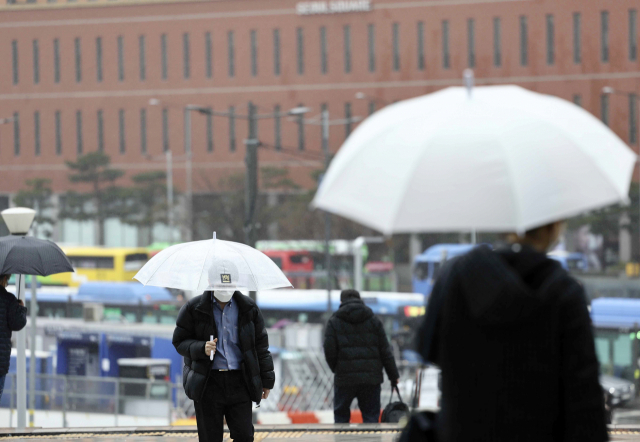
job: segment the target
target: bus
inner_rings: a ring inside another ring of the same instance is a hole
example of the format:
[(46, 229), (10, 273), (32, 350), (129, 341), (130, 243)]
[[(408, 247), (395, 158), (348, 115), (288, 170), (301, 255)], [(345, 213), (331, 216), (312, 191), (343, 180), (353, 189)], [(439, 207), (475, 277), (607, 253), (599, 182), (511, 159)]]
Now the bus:
[(314, 271), (314, 261), (312, 255), (307, 251), (275, 250), (264, 250), (263, 253), (273, 260), (276, 265), (282, 270), (294, 287), (302, 289), (307, 289), (313, 287), (314, 281), (313, 273)]
[(430, 247), (421, 254), (415, 257), (413, 267), (412, 284), (414, 292), (429, 296), (431, 292), (441, 266), (444, 261), (466, 254), (477, 245), (471, 244), (439, 244)]
[(76, 287), (87, 281), (131, 281), (135, 275), (149, 259), (148, 251), (144, 248), (117, 248), (95, 247), (61, 247), (69, 259), (76, 273), (62, 273), (45, 277), (39, 279), (42, 284), (49, 285), (62, 285)]

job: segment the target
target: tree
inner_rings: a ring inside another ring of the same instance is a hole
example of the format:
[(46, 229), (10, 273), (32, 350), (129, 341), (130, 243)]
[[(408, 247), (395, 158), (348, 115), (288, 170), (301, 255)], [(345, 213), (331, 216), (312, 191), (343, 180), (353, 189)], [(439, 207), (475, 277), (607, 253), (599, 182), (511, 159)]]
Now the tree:
[(105, 220), (114, 217), (121, 218), (126, 215), (132, 210), (129, 190), (115, 185), (116, 180), (124, 175), (124, 171), (110, 167), (110, 157), (102, 152), (93, 152), (79, 157), (76, 162), (67, 161), (66, 163), (70, 171), (69, 179), (73, 183), (91, 189), (85, 192), (71, 191), (66, 193), (59, 217), (81, 221), (94, 220), (98, 227), (98, 245), (105, 245), (104, 228)]
[(166, 175), (165, 171), (152, 171), (140, 173), (131, 178), (135, 185), (130, 191), (133, 209), (129, 210), (125, 217), (124, 222), (145, 230), (147, 235), (146, 243), (150, 245), (153, 241), (153, 228), (155, 224), (160, 223), (168, 225), (168, 211)]
[[(37, 178), (25, 181), (27, 188), (19, 191), (14, 198), (14, 203), (18, 206), (33, 208), (36, 212), (34, 229), (36, 236), (38, 227), (46, 225), (55, 225), (56, 221), (54, 218), (44, 215), (48, 209), (53, 207), (51, 200), (52, 192), (50, 179)], [(51, 231), (47, 230), (43, 232), (47, 237), (51, 237)]]

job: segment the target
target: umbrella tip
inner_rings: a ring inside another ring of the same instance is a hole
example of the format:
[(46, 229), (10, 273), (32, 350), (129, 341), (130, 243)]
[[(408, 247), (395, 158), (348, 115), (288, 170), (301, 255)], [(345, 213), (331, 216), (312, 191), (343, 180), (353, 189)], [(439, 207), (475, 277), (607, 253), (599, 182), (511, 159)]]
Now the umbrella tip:
[(214, 240), (218, 238), (216, 238), (216, 233), (214, 230), (213, 234), (213, 238)]
[(465, 69), (464, 73), (463, 74), (464, 84), (467, 90), (469, 97), (470, 98), (471, 98), (474, 85), (474, 73), (472, 69)]

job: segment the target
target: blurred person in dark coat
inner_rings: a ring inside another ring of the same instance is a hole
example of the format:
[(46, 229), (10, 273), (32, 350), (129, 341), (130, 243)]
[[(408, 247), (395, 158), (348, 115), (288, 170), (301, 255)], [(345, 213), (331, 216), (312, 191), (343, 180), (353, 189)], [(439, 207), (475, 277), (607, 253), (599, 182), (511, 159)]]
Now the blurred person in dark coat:
[(334, 415), (335, 423), (348, 423), (350, 419), (350, 407), (354, 398), (358, 398), (358, 405), (362, 413), (364, 423), (378, 423), (380, 415), (380, 396), (383, 379), (383, 366), (393, 387), (397, 385), (399, 378), (398, 370), (382, 323), (364, 303), (356, 290), (344, 290), (341, 294), (341, 306), (329, 320), (325, 331), (324, 352), (329, 367), (335, 373), (334, 386)]
[(516, 441), (525, 442), (566, 441), (595, 442), (608, 440), (602, 389), (599, 383), (599, 364), (596, 356), (591, 322), (583, 289), (557, 262), (547, 258), (546, 253), (558, 239), (564, 223), (556, 222), (527, 232), (522, 238), (512, 234), (508, 246), (494, 251), (482, 246), (447, 263), (437, 281), (429, 302), (425, 319), (418, 334), (418, 348), (424, 359), (438, 365), (442, 371), (442, 398), (437, 427), (439, 441)]
[(12, 332), (22, 330), (26, 324), (27, 309), (22, 300), (18, 300), (15, 296), (6, 290), (10, 275), (0, 275), (0, 396), (1, 398), (4, 387), (6, 375), (9, 371), (11, 350), (11, 344)]

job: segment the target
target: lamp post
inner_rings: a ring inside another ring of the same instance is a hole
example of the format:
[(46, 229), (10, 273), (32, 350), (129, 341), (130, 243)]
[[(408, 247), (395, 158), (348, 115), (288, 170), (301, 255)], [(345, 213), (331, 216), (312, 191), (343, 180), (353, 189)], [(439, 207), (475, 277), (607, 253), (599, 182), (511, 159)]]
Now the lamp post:
[[(638, 151), (640, 154), (640, 133), (637, 132), (640, 130), (640, 101), (637, 94), (632, 92), (618, 90), (609, 86), (607, 86), (602, 89), (602, 93), (608, 95), (624, 95), (628, 96), (630, 100), (634, 100), (637, 110), (636, 109), (638, 121), (635, 128), (635, 142), (639, 144)], [(640, 189), (640, 177), (639, 175), (638, 183), (639, 191)], [(640, 216), (639, 218), (639, 226), (638, 224), (639, 233), (640, 235)], [(640, 191), (639, 192), (639, 212), (640, 210)]]
[[(23, 329), (16, 334), (17, 348), (17, 428), (21, 430), (26, 428), (26, 341), (26, 331)], [(18, 207), (4, 210), (1, 214), (11, 235), (20, 236), (26, 236), (36, 214), (35, 210), (27, 208)], [(17, 296), (18, 299), (24, 298), (25, 286), (24, 275), (15, 275), (20, 279), (16, 286), (18, 291)], [(36, 307), (35, 296), (32, 296), (31, 303), (31, 327), (35, 328), (35, 309)], [(36, 366), (34, 361), (35, 353), (34, 344), (32, 341), (31, 346), (31, 353), (32, 357), (30, 365), (32, 369)], [(32, 383), (31, 388), (36, 387)]]

